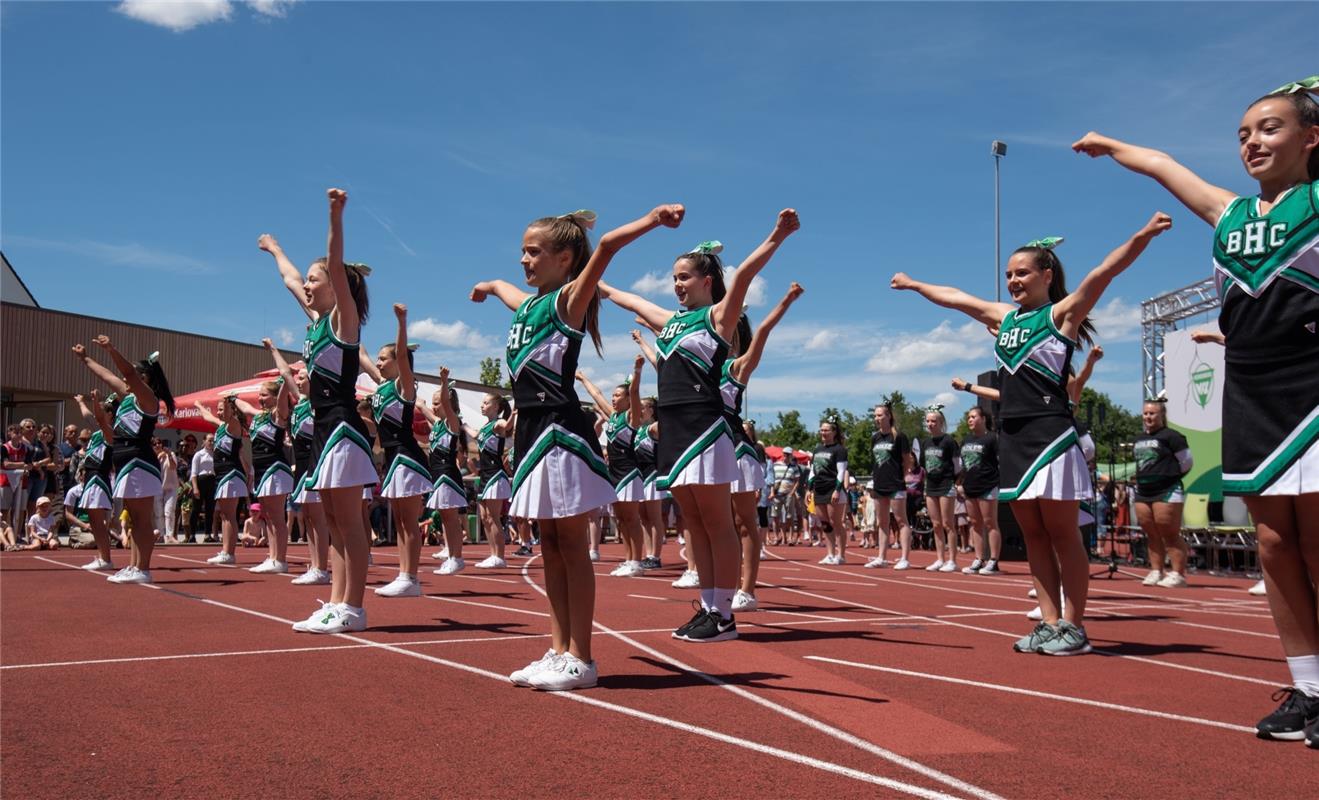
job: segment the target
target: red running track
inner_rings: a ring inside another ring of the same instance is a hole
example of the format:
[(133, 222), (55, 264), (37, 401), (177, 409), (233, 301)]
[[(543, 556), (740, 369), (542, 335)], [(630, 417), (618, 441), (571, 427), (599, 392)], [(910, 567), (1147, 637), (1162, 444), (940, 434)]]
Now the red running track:
[[(368, 598), (369, 630), (357, 635), (313, 636), (289, 630), (329, 588), (290, 586), (289, 579), (204, 564), (208, 550), (158, 548), (152, 587), (118, 586), (73, 567), (88, 560), (88, 551), (5, 554), (0, 560), (0, 750), (4, 797), (476, 797), (487, 798), (590, 797), (1108, 797), (1119, 798), (1315, 796), (1314, 756), (1300, 744), (1257, 741), (1251, 728), (1288, 677), (1264, 599), (1247, 595), (1249, 581), (1196, 577), (1186, 590), (1147, 589), (1129, 575), (1093, 579), (1088, 627), (1096, 655), (1054, 659), (1011, 652), (1011, 641), (1029, 630), (1026, 566), (1012, 563), (1000, 577), (882, 570), (817, 565), (818, 549), (776, 548), (762, 570), (761, 611), (738, 616), (738, 641), (703, 646), (674, 640), (668, 632), (689, 617), (693, 592), (669, 587), (682, 568), (676, 563), (644, 578), (609, 578), (619, 553), (608, 545), (597, 569), (597, 689), (557, 695), (512, 687), (503, 676), (545, 652), (549, 636), (539, 559), (511, 559), (509, 568), (441, 577), (424, 572), (424, 598)], [(371, 585), (393, 578), (394, 551), (376, 549)], [(326, 738), (329, 731), (354, 731), (347, 740)], [(242, 567), (258, 562), (262, 554), (245, 552)]]

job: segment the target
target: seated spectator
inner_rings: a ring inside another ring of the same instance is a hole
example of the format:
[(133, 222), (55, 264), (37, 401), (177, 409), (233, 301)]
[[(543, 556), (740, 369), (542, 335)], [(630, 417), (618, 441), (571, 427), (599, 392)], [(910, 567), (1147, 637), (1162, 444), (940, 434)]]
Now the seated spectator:
[(35, 512), (27, 521), (27, 543), (24, 549), (34, 550), (41, 549), (57, 550), (61, 547), (57, 534), (57, 527), (58, 520), (53, 513), (53, 507), (50, 498), (41, 496), (36, 499)]
[(240, 544), (245, 547), (264, 547), (267, 543), (268, 530), (272, 524), (266, 516), (260, 503), (255, 502), (250, 504), (248, 518), (244, 521), (241, 534), (239, 538)]

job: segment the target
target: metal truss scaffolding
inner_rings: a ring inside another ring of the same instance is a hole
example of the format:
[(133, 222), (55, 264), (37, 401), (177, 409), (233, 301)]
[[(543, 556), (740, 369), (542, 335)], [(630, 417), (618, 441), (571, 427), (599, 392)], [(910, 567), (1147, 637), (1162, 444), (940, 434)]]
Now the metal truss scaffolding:
[(1212, 277), (1141, 302), (1142, 377), (1144, 398), (1155, 398), (1164, 388), (1164, 337), (1167, 332), (1177, 328), (1176, 323), (1189, 317), (1212, 311), (1220, 305), (1214, 281)]

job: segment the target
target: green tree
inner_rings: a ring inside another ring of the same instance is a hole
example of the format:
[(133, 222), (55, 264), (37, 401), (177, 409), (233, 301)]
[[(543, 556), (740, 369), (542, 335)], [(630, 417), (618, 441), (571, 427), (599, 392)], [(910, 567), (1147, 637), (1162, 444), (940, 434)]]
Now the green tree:
[(762, 432), (762, 437), (765, 442), (782, 447), (811, 450), (817, 438), (814, 434), (806, 429), (802, 422), (798, 411), (793, 410), (786, 412), (778, 412), (776, 421)]
[(506, 388), (511, 388), (511, 385), (501, 380), (503, 377), (501, 359), (496, 357), (488, 357), (482, 359), (480, 363), (480, 382), (488, 386), (500, 386)]
[[(1075, 412), (1078, 423), (1084, 426), (1088, 424), (1096, 446), (1097, 465), (1102, 469), (1111, 462), (1124, 463), (1132, 460), (1131, 449), (1122, 445), (1130, 445), (1143, 430), (1140, 416), (1119, 405), (1106, 395), (1086, 387), (1082, 392), (1081, 400)], [(1115, 444), (1118, 450), (1112, 450)]]

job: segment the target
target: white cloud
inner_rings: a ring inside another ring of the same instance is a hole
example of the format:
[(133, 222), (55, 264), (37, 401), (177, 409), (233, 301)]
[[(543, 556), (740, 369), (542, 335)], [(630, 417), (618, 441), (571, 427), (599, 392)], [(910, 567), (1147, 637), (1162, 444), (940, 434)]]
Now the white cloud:
[(886, 339), (879, 349), (866, 364), (866, 371), (882, 374), (886, 374), (929, 369), (954, 362), (989, 358), (991, 338), (980, 323), (969, 322), (955, 328), (945, 320), (933, 329), (923, 334), (904, 334)]
[(631, 285), (631, 290), (639, 294), (660, 297), (673, 297), (672, 290), (673, 283), (671, 276), (659, 271), (654, 271), (645, 274)]
[(807, 340), (802, 349), (808, 351), (818, 351), (827, 350), (835, 344), (839, 339), (839, 335), (837, 331), (830, 329), (821, 329)]
[[(177, 32), (183, 32), (202, 25), (229, 20), (232, 16), (235, 4), (227, 0), (122, 0), (113, 10), (130, 18)], [(250, 0), (246, 3), (258, 16), (270, 18), (282, 18), (286, 16), (289, 8), (298, 0)]]
[[(765, 305), (767, 297), (768, 284), (762, 276), (757, 276), (752, 279), (744, 301), (745, 306), (755, 307)], [(725, 285), (731, 284), (735, 268), (725, 268)]]
[(274, 331), (274, 339), (276, 343), (282, 347), (290, 347), (296, 344), (299, 338), (295, 332), (288, 328), (279, 328)]
[(494, 337), (482, 334), (461, 320), (456, 320), (450, 323), (440, 323), (431, 318), (427, 318), (408, 324), (408, 336), (413, 339), (432, 342), (451, 348), (473, 350), (493, 350), (499, 345)]
[(76, 241), (62, 241), (20, 236), (7, 236), (6, 241), (14, 244), (68, 253), (90, 259), (107, 265), (183, 274), (198, 274), (214, 272), (214, 268), (208, 263), (193, 257), (153, 248), (136, 243), (122, 244), (82, 240)]
[(948, 409), (958, 404), (959, 396), (950, 391), (944, 391), (936, 394), (925, 403), (927, 407), (933, 405), (940, 405)]
[(1101, 307), (1092, 310), (1090, 317), (1097, 330), (1097, 340), (1102, 344), (1107, 344), (1112, 342), (1131, 341), (1139, 339), (1141, 324), (1141, 309), (1139, 305), (1130, 304), (1121, 298), (1115, 297)]

